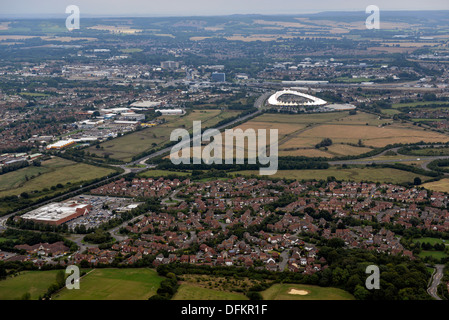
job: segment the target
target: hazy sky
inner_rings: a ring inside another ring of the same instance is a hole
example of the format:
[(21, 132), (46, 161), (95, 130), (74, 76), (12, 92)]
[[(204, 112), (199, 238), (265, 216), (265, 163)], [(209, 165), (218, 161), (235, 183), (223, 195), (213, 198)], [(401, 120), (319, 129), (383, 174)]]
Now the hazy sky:
[(368, 5), (376, 5), (382, 10), (449, 10), (449, 0), (317, 0), (313, 1), (309, 0), (161, 0), (59, 0), (0, 0), (0, 15), (26, 15), (59, 14), (64, 15), (66, 6), (71, 5), (79, 6), (81, 14), (92, 15), (144, 15), (148, 16), (210, 15), (245, 14), (255, 13), (266, 14), (295, 14), (315, 12), (344, 10), (351, 11), (364, 11)]

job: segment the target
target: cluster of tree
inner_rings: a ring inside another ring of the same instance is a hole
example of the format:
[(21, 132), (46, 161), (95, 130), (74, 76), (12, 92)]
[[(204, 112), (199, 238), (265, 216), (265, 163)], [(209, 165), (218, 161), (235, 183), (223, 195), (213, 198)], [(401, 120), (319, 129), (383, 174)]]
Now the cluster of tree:
[(324, 138), (321, 142), (315, 145), (315, 148), (319, 149), (319, 148), (331, 146), (333, 143), (331, 139), (329, 138)]
[(169, 300), (174, 296), (177, 291), (179, 287), (177, 276), (173, 273), (170, 272), (165, 275), (167, 279), (163, 280), (160, 284), (160, 286), (157, 291), (157, 294), (150, 297), (149, 300)]
[(63, 224), (56, 226), (57, 225), (52, 225), (45, 223), (41, 223), (30, 220), (20, 218), (16, 219), (13, 218), (15, 217), (10, 217), (7, 221), (7, 225), (20, 229), (25, 230), (34, 230), (48, 232), (54, 232), (65, 233), (69, 232), (68, 226), (67, 224)]
[(28, 161), (24, 160), (25, 161), (20, 161), (1, 167), (0, 174), (4, 174), (13, 171), (29, 166), (29, 165)]
[(110, 233), (106, 231), (101, 229), (98, 229), (94, 232), (90, 233), (83, 237), (84, 241), (95, 244), (100, 244), (109, 243), (114, 240)]
[(4, 280), (5, 279), (10, 275), (15, 275), (22, 271), (38, 270), (37, 269), (39, 268), (32, 263), (33, 262), (28, 261), (24, 262), (18, 261), (0, 261), (0, 280)]
[(59, 270), (56, 274), (56, 278), (54, 283), (50, 285), (43, 297), (39, 297), (38, 300), (49, 300), (53, 294), (62, 289), (65, 285), (65, 274), (64, 270)]
[(421, 249), (426, 250), (444, 251), (446, 248), (445, 244), (441, 243), (435, 243), (433, 246), (431, 243), (425, 242), (421, 242), (420, 245)]
[[(246, 163), (242, 164), (207, 164), (203, 163), (199, 164), (181, 164), (175, 165), (168, 159), (161, 159), (157, 165), (157, 168), (161, 170), (209, 170), (213, 169), (217, 170), (234, 171), (254, 170), (258, 170), (262, 167), (266, 167), (267, 166), (258, 163), (254, 164), (250, 164)], [(278, 170), (288, 170), (323, 169), (329, 168), (329, 164), (324, 160), (320, 160), (301, 157), (278, 157)]]
[(73, 242), (65, 238), (59, 234), (51, 232), (35, 232), (31, 231), (8, 228), (3, 232), (1, 236), (7, 240), (0, 242), (0, 249), (5, 251), (16, 252), (20, 253), (20, 250), (15, 249), (14, 246), (18, 244), (26, 244), (31, 246), (40, 243), (53, 243), (63, 241), (65, 246), (69, 247), (71, 252), (75, 251), (78, 249), (77, 245)]
[(442, 174), (440, 173), (433, 169), (435, 168), (430, 168), (430, 164), (429, 163), (428, 168), (429, 168), (435, 171), (433, 171), (429, 171), (422, 168), (409, 165), (401, 164), (403, 163), (385, 164), (380, 164), (372, 163), (374, 164), (366, 165), (368, 167), (372, 167), (391, 168), (406, 171), (426, 176), (434, 177), (438, 177)]
[(449, 166), (449, 159), (438, 159), (429, 163), (427, 167), (432, 170), (439, 172), (443, 172), (448, 173), (449, 171), (449, 169), (445, 168)]

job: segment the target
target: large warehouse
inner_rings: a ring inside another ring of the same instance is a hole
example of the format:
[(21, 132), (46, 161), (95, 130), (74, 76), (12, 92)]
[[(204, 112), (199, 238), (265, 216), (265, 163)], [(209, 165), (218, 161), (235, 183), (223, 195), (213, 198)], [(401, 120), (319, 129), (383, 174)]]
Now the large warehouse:
[(52, 203), (29, 212), (21, 216), (22, 219), (29, 220), (40, 223), (44, 223), (52, 225), (59, 225), (84, 215), (88, 214), (92, 207), (90, 204), (79, 203), (75, 201), (65, 201), (67, 202), (56, 203)]

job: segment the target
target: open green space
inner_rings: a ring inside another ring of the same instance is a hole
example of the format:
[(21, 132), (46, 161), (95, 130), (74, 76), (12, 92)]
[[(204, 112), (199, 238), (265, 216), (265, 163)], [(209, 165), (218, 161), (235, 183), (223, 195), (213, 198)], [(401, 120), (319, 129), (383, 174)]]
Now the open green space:
[[(277, 178), (303, 180), (324, 180), (328, 177), (334, 177), (338, 180), (347, 181), (354, 181), (358, 182), (363, 181), (368, 181), (386, 183), (402, 183), (413, 182), (415, 177), (420, 177), (423, 182), (431, 178), (406, 171), (389, 168), (375, 168), (367, 167), (342, 169), (344, 168), (330, 167), (332, 168), (320, 170), (316, 169), (310, 170), (278, 170), (277, 173), (271, 176), (273, 178)], [(259, 171), (255, 170), (248, 170), (244, 171), (237, 171), (232, 174), (253, 175), (259, 175)]]
[(182, 176), (189, 176), (192, 174), (189, 172), (172, 171), (168, 170), (160, 170), (154, 169), (156, 170), (149, 170), (138, 174), (139, 177), (148, 178), (158, 177), (165, 176), (173, 175)]
[(435, 259), (440, 259), (445, 258), (448, 256), (445, 252), (441, 251), (430, 251), (424, 250), (420, 252), (418, 256), (421, 258), (429, 257), (429, 256), (434, 258)]
[(39, 167), (35, 166), (31, 166), (7, 173), (0, 176), (0, 197), (15, 195), (19, 195), (24, 192), (40, 191), (46, 188), (50, 188), (59, 184), (65, 185), (69, 182), (72, 184), (83, 181), (87, 181), (109, 175), (114, 172), (114, 170), (71, 161), (63, 158), (55, 157), (47, 161), (43, 161)]
[(398, 103), (392, 104), (392, 108), (396, 109), (408, 107), (418, 107), (432, 105), (448, 105), (449, 108), (449, 102), (445, 101), (415, 101), (417, 102), (402, 103)]
[(177, 292), (173, 298), (173, 300), (249, 300), (244, 294), (232, 292), (222, 291), (200, 287), (187, 283), (183, 283), (179, 287)]
[(17, 276), (13, 277), (9, 277), (5, 280), (0, 281), (0, 300), (14, 300), (21, 299), (24, 294), (29, 293), (31, 297), (31, 300), (37, 300), (39, 297), (44, 295), (51, 284), (55, 282), (58, 270), (51, 270), (49, 271), (28, 271), (22, 272)]
[(82, 278), (80, 282), (80, 290), (69, 290), (65, 288), (51, 298), (58, 300), (146, 300), (150, 297), (156, 294), (157, 290), (164, 278), (159, 276), (155, 270), (146, 268), (135, 268), (119, 269), (110, 268), (106, 269), (95, 269)]
[(413, 242), (418, 243), (428, 243), (432, 245), (438, 244), (442, 244), (449, 245), (449, 240), (440, 239), (438, 238), (424, 237), (422, 238), (414, 239)]
[[(322, 287), (310, 285), (294, 284), (274, 284), (269, 288), (261, 293), (265, 301), (266, 300), (354, 300), (354, 297), (350, 293), (345, 291), (341, 289), (329, 287)], [(304, 295), (298, 294), (303, 293)]]

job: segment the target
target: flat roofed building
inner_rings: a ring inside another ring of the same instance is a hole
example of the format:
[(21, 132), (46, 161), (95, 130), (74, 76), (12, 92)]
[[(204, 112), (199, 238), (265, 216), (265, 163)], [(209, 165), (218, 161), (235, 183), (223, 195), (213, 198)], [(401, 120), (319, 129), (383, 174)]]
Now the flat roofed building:
[(84, 215), (88, 214), (92, 207), (90, 204), (79, 203), (75, 201), (66, 201), (68, 202), (54, 203), (50, 203), (50, 204), (29, 212), (21, 216), (22, 219), (29, 220), (39, 223), (43, 223), (53, 225), (59, 225)]
[(48, 150), (55, 149), (57, 150), (62, 149), (75, 143), (75, 141), (71, 139), (67, 140), (61, 140), (53, 144), (48, 145), (46, 148)]
[(163, 114), (164, 115), (174, 115), (183, 114), (184, 112), (184, 110), (182, 109), (159, 109), (154, 111), (159, 112)]

